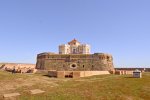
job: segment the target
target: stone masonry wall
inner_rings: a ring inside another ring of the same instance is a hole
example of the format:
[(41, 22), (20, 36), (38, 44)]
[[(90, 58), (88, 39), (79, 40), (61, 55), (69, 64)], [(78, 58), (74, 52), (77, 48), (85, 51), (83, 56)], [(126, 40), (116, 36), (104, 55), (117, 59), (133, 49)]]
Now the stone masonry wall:
[(114, 68), (113, 63), (113, 59), (111, 55), (102, 53), (88, 54), (58, 54), (44, 53), (40, 53), (42, 54), (38, 54), (37, 59), (36, 68), (38, 69), (49, 70), (66, 71), (92, 71), (113, 70)]

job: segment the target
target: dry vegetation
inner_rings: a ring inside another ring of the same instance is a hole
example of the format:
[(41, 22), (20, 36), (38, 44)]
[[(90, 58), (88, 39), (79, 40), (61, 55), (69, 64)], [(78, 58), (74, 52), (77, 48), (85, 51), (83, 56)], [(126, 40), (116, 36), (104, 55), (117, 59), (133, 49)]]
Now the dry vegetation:
[[(6, 72), (0, 71), (0, 87), (1, 85), (0, 92), (0, 100), (3, 99), (2, 95), (6, 93), (18, 92), (22, 95), (21, 96), (14, 98), (10, 98), (8, 99), (19, 100), (150, 100), (150, 73), (143, 73), (143, 78), (140, 79), (136, 78), (131, 78), (130, 75), (121, 75), (123, 76), (115, 75), (107, 75), (95, 76), (77, 79), (70, 79), (50, 78), (45, 75), (39, 74), (12, 74), (8, 72)], [(40, 89), (45, 91), (45, 93), (41, 94), (31, 95), (29, 91), (32, 89)]]

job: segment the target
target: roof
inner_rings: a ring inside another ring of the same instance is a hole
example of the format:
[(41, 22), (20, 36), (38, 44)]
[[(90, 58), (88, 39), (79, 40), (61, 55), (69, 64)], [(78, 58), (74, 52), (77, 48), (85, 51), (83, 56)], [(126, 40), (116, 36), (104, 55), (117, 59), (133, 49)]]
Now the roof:
[(69, 46), (70, 44), (79, 43), (80, 45), (80, 42), (74, 38), (72, 41), (68, 42)]

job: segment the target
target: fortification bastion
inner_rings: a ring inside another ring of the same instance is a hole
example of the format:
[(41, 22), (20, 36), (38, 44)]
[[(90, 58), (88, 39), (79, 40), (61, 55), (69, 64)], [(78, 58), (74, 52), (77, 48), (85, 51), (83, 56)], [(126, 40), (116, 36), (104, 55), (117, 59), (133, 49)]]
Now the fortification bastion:
[(59, 54), (54, 53), (50, 52), (46, 52), (38, 54), (37, 57), (36, 69), (44, 70), (48, 70), (65, 71), (107, 71), (114, 70), (113, 62), (113, 58), (112, 55), (104, 53), (98, 53), (90, 54), (90, 45), (86, 44), (81, 44), (75, 39), (70, 42), (67, 43), (69, 44), (64, 44), (59, 46)]

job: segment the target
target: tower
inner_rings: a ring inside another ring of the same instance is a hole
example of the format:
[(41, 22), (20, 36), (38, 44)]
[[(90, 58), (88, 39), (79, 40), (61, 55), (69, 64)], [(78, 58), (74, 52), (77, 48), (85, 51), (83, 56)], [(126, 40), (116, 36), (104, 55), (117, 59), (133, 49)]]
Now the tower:
[(59, 54), (90, 54), (90, 45), (86, 44), (81, 44), (78, 40), (74, 39), (71, 41), (67, 43), (69, 44), (65, 44), (59, 45)]

